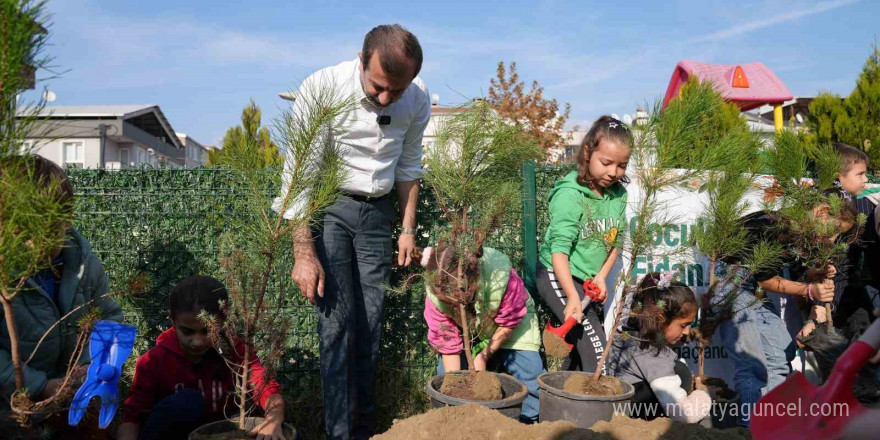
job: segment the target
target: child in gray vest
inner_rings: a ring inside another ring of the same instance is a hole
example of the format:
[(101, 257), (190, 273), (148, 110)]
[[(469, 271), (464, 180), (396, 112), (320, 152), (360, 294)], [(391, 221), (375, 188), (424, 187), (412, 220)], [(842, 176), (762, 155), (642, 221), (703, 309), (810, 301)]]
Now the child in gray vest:
[(650, 273), (645, 276), (634, 295), (630, 316), (626, 324), (625, 333), (614, 341), (614, 347), (609, 358), (609, 374), (635, 386), (635, 393), (632, 399), (631, 416), (650, 420), (662, 415), (681, 422), (695, 423), (709, 416), (712, 401), (699, 377), (695, 383), (696, 390), (690, 392), (691, 374), (685, 365), (677, 361), (677, 354), (671, 347), (677, 345), (687, 335), (697, 312), (697, 304), (693, 291), (685, 285), (673, 280), (673, 273)]

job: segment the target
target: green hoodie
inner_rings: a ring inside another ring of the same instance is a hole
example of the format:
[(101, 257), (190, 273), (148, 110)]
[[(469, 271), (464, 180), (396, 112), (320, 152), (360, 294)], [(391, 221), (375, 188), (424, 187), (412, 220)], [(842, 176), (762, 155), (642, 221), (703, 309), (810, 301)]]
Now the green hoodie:
[(602, 267), (611, 249), (619, 246), (622, 234), (625, 229), (625, 215), (627, 199), (627, 191), (619, 181), (604, 189), (604, 196), (599, 196), (586, 186), (580, 185), (577, 181), (577, 172), (573, 171), (557, 182), (549, 194), (549, 204), (550, 224), (540, 248), (540, 262), (548, 268), (552, 268), (552, 253), (561, 253), (569, 256), (570, 268), (573, 276), (582, 280), (594, 277)]

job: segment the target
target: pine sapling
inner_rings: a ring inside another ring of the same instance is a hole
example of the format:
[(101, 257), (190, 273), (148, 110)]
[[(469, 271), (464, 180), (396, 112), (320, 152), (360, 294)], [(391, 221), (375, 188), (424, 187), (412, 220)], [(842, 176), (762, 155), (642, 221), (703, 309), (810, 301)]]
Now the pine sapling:
[[(265, 387), (275, 375), (275, 367), (283, 354), (292, 323), (289, 316), (276, 310), (284, 305), (283, 290), (273, 281), (278, 274), (277, 267), (280, 262), (296, 258), (289, 245), (297, 239), (296, 230), (311, 227), (318, 217), (337, 197), (339, 187), (345, 178), (340, 138), (345, 135), (339, 118), (354, 107), (354, 98), (340, 94), (330, 78), (320, 80), (313, 77), (301, 86), (293, 108), (282, 112), (275, 126), (274, 142), (284, 150), (283, 171), (276, 167), (265, 168), (261, 145), (249, 145), (261, 141), (242, 131), (230, 132), (225, 140), (231, 147), (225, 154), (223, 162), (247, 190), (245, 201), (250, 213), (228, 219), (232, 224), (222, 240), (222, 267), (230, 299), (224, 306), (224, 320), (204, 313), (200, 315), (208, 328), (211, 339), (233, 373), (239, 429), (244, 430), (247, 417), (255, 407), (248, 402), (248, 394), (261, 395)], [(254, 370), (258, 352), (265, 368), (258, 378)], [(268, 191), (281, 187), (281, 196), (274, 201), (266, 196)], [(271, 289), (279, 289), (278, 296), (270, 295)]]

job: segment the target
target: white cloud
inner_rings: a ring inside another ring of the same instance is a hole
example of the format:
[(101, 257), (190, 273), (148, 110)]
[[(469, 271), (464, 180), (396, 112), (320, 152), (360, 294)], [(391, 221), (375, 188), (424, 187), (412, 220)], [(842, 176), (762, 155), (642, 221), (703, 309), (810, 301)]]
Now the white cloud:
[(720, 41), (736, 36), (752, 32), (767, 27), (835, 9), (855, 3), (861, 0), (835, 0), (833, 1), (821, 2), (812, 7), (794, 10), (766, 18), (760, 18), (744, 23), (740, 24), (689, 40), (692, 43)]

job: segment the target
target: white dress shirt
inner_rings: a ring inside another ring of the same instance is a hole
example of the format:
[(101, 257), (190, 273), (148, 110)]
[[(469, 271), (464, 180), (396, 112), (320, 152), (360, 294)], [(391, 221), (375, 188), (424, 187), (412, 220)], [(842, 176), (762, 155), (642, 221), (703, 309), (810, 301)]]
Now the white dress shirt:
[[(306, 79), (297, 94), (301, 95), (306, 87), (318, 87), (331, 85), (341, 97), (353, 96), (356, 101), (353, 109), (340, 116), (340, 124), (343, 128), (343, 133), (335, 139), (342, 145), (346, 180), (340, 189), (344, 192), (373, 197), (378, 197), (389, 193), (396, 181), (413, 181), (421, 178), (422, 137), (430, 117), (431, 107), (430, 95), (423, 81), (416, 76), (399, 100), (383, 108), (374, 105), (363, 91), (359, 58), (317, 71)], [(284, 218), (293, 219), (305, 201), (303, 196), (285, 211)], [(390, 124), (378, 125), (379, 116), (390, 116)], [(272, 206), (276, 211), (280, 210), (282, 198), (278, 198)], [(288, 182), (286, 166), (282, 181)], [(297, 100), (292, 107), (295, 114), (298, 110)], [(282, 197), (286, 188), (282, 188)]]

